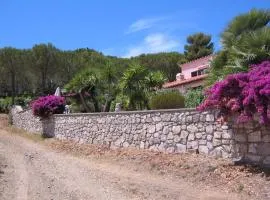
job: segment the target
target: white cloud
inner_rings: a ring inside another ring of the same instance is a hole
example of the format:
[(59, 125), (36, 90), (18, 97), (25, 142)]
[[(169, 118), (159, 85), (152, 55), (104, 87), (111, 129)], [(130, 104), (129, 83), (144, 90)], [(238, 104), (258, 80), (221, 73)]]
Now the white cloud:
[(161, 33), (157, 33), (153, 34), (147, 35), (141, 43), (128, 49), (128, 52), (122, 57), (132, 57), (137, 56), (144, 53), (152, 53), (165, 52), (172, 51), (176, 50), (180, 46), (179, 42), (173, 39), (169, 36)]
[(128, 34), (144, 30), (149, 29), (151, 28), (159, 22), (165, 19), (165, 17), (158, 17), (156, 18), (150, 18), (140, 19), (136, 21), (129, 26), (128, 31), (126, 31), (126, 34)]

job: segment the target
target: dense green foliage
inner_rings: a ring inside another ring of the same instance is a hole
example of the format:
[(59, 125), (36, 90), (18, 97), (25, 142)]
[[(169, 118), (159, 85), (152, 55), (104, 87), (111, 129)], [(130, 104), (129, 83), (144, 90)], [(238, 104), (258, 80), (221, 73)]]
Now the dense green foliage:
[(9, 97), (5, 97), (7, 98), (0, 98), (0, 113), (8, 113), (10, 108), (12, 105), (12, 99)]
[(174, 80), (176, 75), (179, 71), (179, 67), (177, 66), (177, 62), (182, 60), (184, 56), (178, 53), (171, 53), (149, 54), (129, 59), (120, 58), (109, 56), (104, 56), (103, 54), (91, 49), (79, 49), (72, 51), (63, 51), (50, 44), (42, 44), (34, 45), (32, 49), (18, 49), (10, 47), (7, 47), (0, 49), (0, 96), (11, 96), (15, 97), (24, 93), (30, 94), (36, 96), (52, 94), (58, 86), (62, 87), (68, 83), (73, 78), (75, 74), (79, 73), (83, 70), (91, 69), (95, 73), (99, 73), (109, 63), (112, 65), (116, 73), (117, 79), (121, 79), (121, 74), (126, 70), (131, 63), (135, 62), (143, 66), (152, 71), (161, 70), (168, 80)]
[(76, 109), (85, 112), (110, 111), (111, 103), (121, 96), (125, 96), (127, 109), (139, 109), (139, 107), (148, 107), (146, 100), (141, 106), (135, 105), (131, 106), (134, 98), (128, 94), (123, 94), (124, 87), (121, 89), (119, 81), (124, 79), (123, 72), (129, 69), (131, 65), (141, 65), (145, 70), (145, 74), (139, 74), (139, 77), (143, 79), (144, 85), (144, 89), (138, 88), (140, 92), (145, 91), (140, 95), (145, 95), (144, 100), (154, 87), (160, 88), (165, 80), (174, 80), (176, 75), (179, 71), (178, 62), (184, 61), (183, 55), (176, 53), (171, 53), (149, 54), (136, 57), (130, 59), (126, 59), (109, 56), (105, 56), (100, 53), (90, 49), (78, 49), (74, 51), (63, 51), (54, 47), (51, 43), (35, 45), (32, 49), (22, 50), (9, 47), (0, 49), (0, 96), (5, 97), (12, 97), (11, 104), (15, 104), (15, 99), (25, 94), (35, 97), (53, 94), (57, 87), (63, 88), (65, 86), (68, 92), (76, 93), (78, 95), (71, 99), (74, 106), (80, 109)]
[(169, 109), (184, 108), (185, 106), (185, 101), (184, 96), (183, 96), (177, 91), (171, 90), (173, 91), (161, 91), (152, 96), (150, 100), (150, 108), (153, 109)]
[(141, 109), (148, 109), (149, 107), (148, 98), (149, 100), (149, 94), (150, 94), (158, 89), (161, 89), (162, 86), (165, 81), (165, 77), (164, 76), (161, 72), (157, 71), (156, 72), (152, 72), (148, 70), (144, 67), (140, 65), (136, 64), (133, 64), (125, 71), (120, 81), (119, 86), (122, 94), (128, 97), (128, 106), (130, 110)]
[[(12, 103), (12, 97), (7, 97), (3, 98), (0, 98), (0, 113), (8, 113), (10, 108), (13, 104)], [(26, 107), (28, 107), (31, 101), (31, 97), (29, 96), (20, 96), (22, 97), (17, 97), (14, 99), (14, 103), (17, 105), (19, 105), (25, 108)]]
[(192, 89), (188, 91), (185, 95), (185, 107), (190, 108), (195, 108), (201, 104), (204, 99), (203, 89), (201, 88), (197, 88), (199, 89)]
[(158, 70), (162, 72), (166, 77), (169, 81), (174, 81), (176, 77), (176, 74), (179, 73), (179, 68), (178, 64), (181, 64), (186, 62), (187, 61), (184, 55), (177, 52), (172, 52), (171, 53), (167, 53), (147, 54), (143, 54), (137, 57), (132, 58), (132, 61), (135, 61), (141, 65), (152, 70)]
[(249, 12), (236, 17), (230, 22), (228, 26), (221, 35), (221, 40), (223, 48), (221, 50), (217, 55), (212, 64), (209, 78), (208, 79), (208, 85), (211, 85), (217, 81), (224, 79), (226, 75), (235, 73), (240, 72), (244, 72), (248, 71), (248, 66), (252, 64), (256, 64), (261, 62), (261, 61), (270, 59), (270, 28), (269, 24), (270, 20), (270, 10), (258, 10), (254, 9)]
[(190, 61), (209, 55), (213, 53), (213, 44), (211, 41), (211, 35), (207, 35), (203, 33), (196, 33), (187, 37), (187, 42), (188, 44), (184, 46), (185, 49), (185, 53), (184, 51), (187, 60)]

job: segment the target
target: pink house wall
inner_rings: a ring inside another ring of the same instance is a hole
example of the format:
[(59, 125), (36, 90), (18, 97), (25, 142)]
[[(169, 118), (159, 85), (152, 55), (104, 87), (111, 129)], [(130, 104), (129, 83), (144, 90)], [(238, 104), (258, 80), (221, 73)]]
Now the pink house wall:
[(209, 67), (210, 63), (210, 62), (213, 58), (213, 55), (209, 55), (193, 61), (180, 65), (179, 66), (181, 69), (185, 79), (187, 79), (191, 78), (191, 73), (200, 69), (207, 68)]

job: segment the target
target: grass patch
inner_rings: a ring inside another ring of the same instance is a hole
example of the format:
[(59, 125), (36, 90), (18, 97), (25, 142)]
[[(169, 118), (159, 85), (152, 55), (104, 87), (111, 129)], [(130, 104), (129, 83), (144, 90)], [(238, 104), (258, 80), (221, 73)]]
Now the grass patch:
[(4, 126), (4, 131), (5, 129), (8, 133), (16, 135), (23, 137), (27, 139), (29, 139), (35, 142), (40, 142), (45, 140), (47, 138), (45, 138), (41, 135), (37, 133), (30, 133), (21, 129), (17, 128), (13, 126), (6, 126), (5, 128)]

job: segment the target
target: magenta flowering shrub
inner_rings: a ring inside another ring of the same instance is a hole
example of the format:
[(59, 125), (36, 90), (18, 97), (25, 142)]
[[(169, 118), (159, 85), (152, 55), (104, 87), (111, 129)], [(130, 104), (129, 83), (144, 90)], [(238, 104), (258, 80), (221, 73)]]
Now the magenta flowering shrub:
[(49, 96), (39, 97), (37, 100), (33, 101), (31, 105), (32, 109), (34, 115), (43, 118), (48, 118), (50, 115), (55, 114), (61, 114), (64, 112), (65, 108), (65, 101), (63, 97), (56, 96), (52, 95)]
[(206, 91), (206, 98), (202, 104), (198, 108), (199, 110), (214, 109), (219, 109), (221, 116), (225, 118), (233, 114), (237, 114), (237, 122), (246, 122), (252, 120), (257, 120), (262, 124), (266, 124), (270, 122), (270, 60), (261, 63), (257, 65), (252, 65), (250, 71), (246, 73), (241, 73), (233, 74), (228, 76), (223, 80), (213, 85), (210, 89)]

